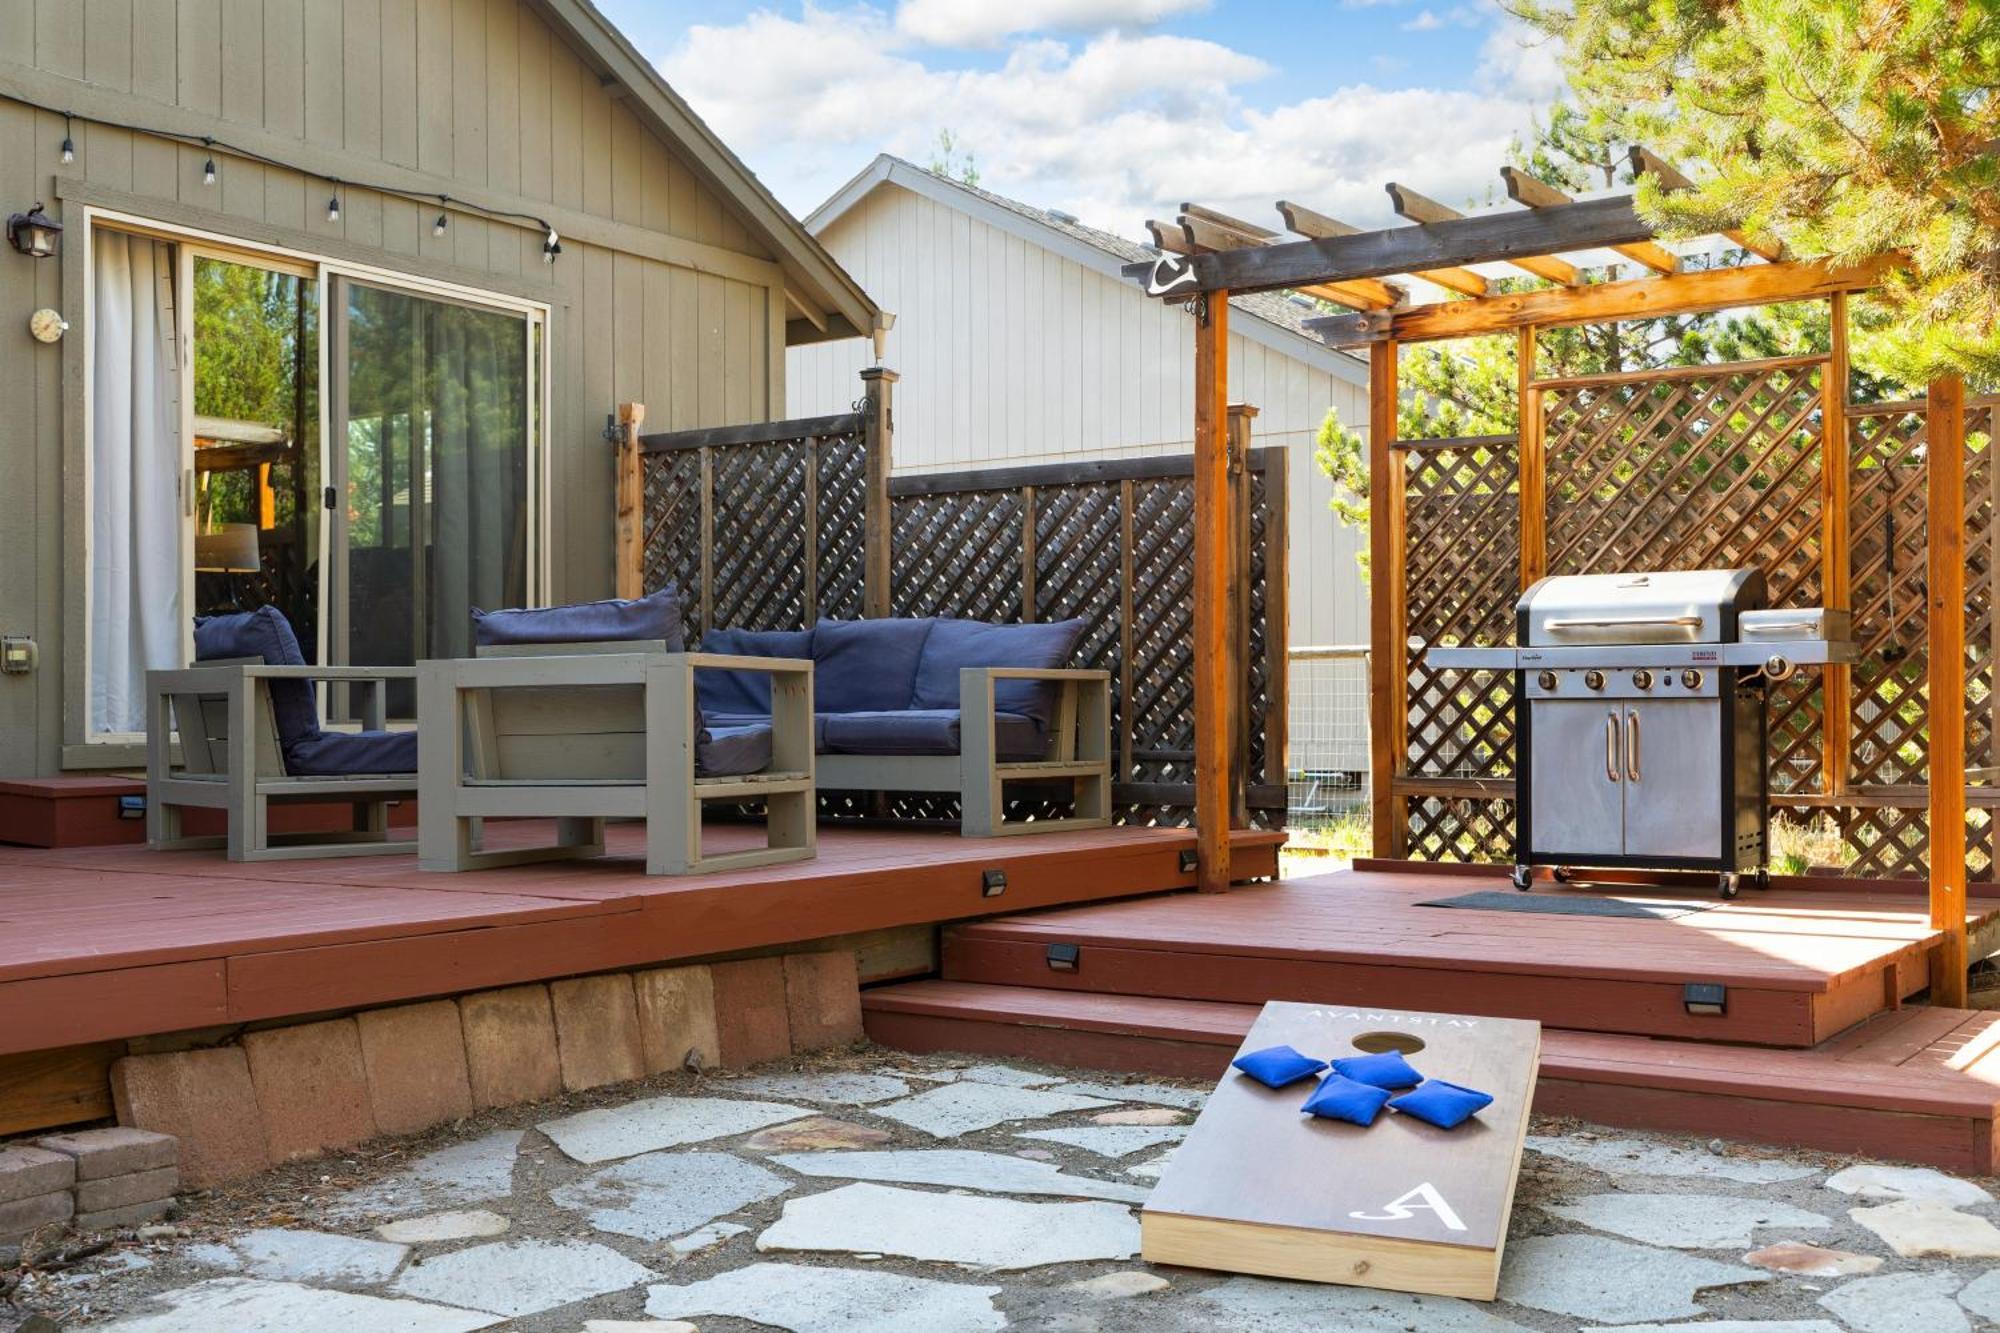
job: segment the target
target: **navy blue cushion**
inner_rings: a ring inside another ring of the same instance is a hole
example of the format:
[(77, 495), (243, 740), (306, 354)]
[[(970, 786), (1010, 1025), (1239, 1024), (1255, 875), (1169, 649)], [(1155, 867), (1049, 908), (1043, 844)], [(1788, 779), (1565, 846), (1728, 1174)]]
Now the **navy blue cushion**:
[[(771, 712), (771, 676), (764, 672), (700, 669), (696, 671), (696, 698), (704, 715), (767, 715)], [(757, 631), (713, 628), (703, 635), (700, 650), (704, 652), (744, 656), (810, 659), (812, 655), (813, 631)]]
[(696, 763), (697, 773), (704, 776), (739, 776), (759, 772), (770, 764), (772, 752), (772, 729), (767, 719), (722, 725), (710, 720), (703, 728), (697, 746)]
[[(196, 618), (194, 633), (196, 662), (226, 659), (257, 659), (268, 665), (305, 666), (300, 646), (286, 617), (274, 607), (264, 606), (250, 612)], [(280, 741), (292, 772), (300, 771), (289, 763), (293, 747), (320, 735), (319, 720), (310, 683), (304, 680), (275, 680), (268, 683)]]
[(1392, 1095), (1389, 1090), (1348, 1078), (1334, 1071), (1326, 1076), (1300, 1109), (1304, 1112), (1318, 1117), (1341, 1120), (1363, 1126), (1371, 1125)]
[[(919, 658), (933, 626), (933, 620), (888, 618), (851, 621), (819, 621), (812, 634), (812, 655), (815, 666), (815, 709), (826, 714), (910, 709)], [(955, 694), (949, 705), (956, 706)]]
[(1403, 1114), (1409, 1114), (1443, 1129), (1452, 1129), (1484, 1108), (1494, 1100), (1492, 1095), (1439, 1079), (1430, 1079), (1411, 1091), (1396, 1097), (1390, 1102), (1392, 1109)]
[(293, 776), (359, 776), (416, 773), (418, 765), (417, 731), (366, 731), (351, 733), (324, 731), (287, 747), (285, 754), (287, 773)]
[(492, 611), (472, 610), (476, 643), (481, 646), (644, 640), (664, 640), (668, 652), (681, 652), (684, 643), (681, 608), (677, 588), (671, 584), (641, 598), (605, 600), (551, 607), (506, 609)]
[[(1059, 668), (1067, 665), (1085, 625), (1081, 619), (1025, 624), (1002, 624), (939, 618), (926, 642), (917, 669), (913, 706), (920, 708), (957, 708), (960, 704), (960, 669), (967, 667)], [(1052, 715), (1055, 691), (1052, 686), (1031, 681), (1001, 681), (996, 683), (996, 710), (1029, 716), (1046, 725)]]
[[(751, 726), (772, 727), (772, 718), (770, 714), (740, 713), (713, 713), (703, 710), (701, 723), (708, 728), (737, 728)], [(815, 715), (813, 737), (815, 752), (823, 752), (824, 716)]]
[(1240, 1055), (1232, 1064), (1235, 1068), (1271, 1088), (1281, 1088), (1300, 1079), (1317, 1074), (1327, 1068), (1326, 1062), (1306, 1056), (1286, 1044)]
[[(959, 710), (955, 709), (903, 710), (819, 714), (820, 743), (825, 752), (839, 754), (897, 755), (954, 755), (960, 753), (961, 731)], [(1044, 732), (1032, 719), (1009, 713), (995, 714), (997, 750), (1002, 759), (1039, 759), (1046, 752)]]
[(1399, 1051), (1387, 1052), (1332, 1060), (1332, 1069), (1345, 1077), (1381, 1088), (1394, 1090), (1414, 1087), (1423, 1081), (1423, 1075), (1410, 1065)]

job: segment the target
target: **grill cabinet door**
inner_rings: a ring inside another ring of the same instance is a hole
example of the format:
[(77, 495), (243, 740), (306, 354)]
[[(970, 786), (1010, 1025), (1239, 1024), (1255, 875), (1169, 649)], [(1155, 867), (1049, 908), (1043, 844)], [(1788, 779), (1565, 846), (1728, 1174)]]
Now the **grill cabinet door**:
[(1625, 705), (1624, 851), (1631, 856), (1717, 857), (1720, 845), (1719, 815), (1721, 762), (1720, 721), (1713, 700), (1636, 700)]
[(1623, 711), (1615, 701), (1537, 701), (1530, 704), (1532, 777), (1530, 815), (1531, 857), (1613, 855), (1621, 853)]

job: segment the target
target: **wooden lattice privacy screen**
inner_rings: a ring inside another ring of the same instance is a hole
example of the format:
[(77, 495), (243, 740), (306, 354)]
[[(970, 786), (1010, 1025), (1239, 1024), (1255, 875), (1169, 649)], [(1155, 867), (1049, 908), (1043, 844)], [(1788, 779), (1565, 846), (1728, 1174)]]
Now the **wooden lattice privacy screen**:
[[(1541, 408), (1546, 569), (1550, 574), (1756, 565), (1766, 571), (1772, 605), (1819, 605), (1827, 538), (1843, 542), (1861, 660), (1849, 670), (1846, 708), (1828, 718), (1820, 675), (1805, 672), (1772, 692), (1771, 773), (1777, 804), (1827, 821), (1841, 836), (1855, 875), (1917, 877), (1927, 873), (1925, 413), (1923, 401), (1844, 406), (1844, 476), (1829, 477), (1822, 465), (1826, 358), (1794, 358), (1540, 382), (1528, 402)], [(1420, 648), (1438, 642), (1510, 644), (1521, 568), (1518, 440), (1503, 436), (1399, 444), (1404, 480), (1404, 578), (1408, 637), (1407, 774), (1394, 782), (1406, 853), (1431, 859), (1510, 860), (1512, 679), (1497, 674), (1431, 670)], [(1996, 475), (1989, 448), (1996, 397), (1969, 399), (1966, 420), (1966, 748), (1969, 866), (1975, 879), (1997, 879), (1989, 817), (2000, 797), (1992, 781), (1995, 730), (1993, 581), (1997, 570)], [(1828, 533), (1828, 493), (1846, 481), (1845, 530)]]
[[(1002, 621), (1083, 618), (1087, 626), (1074, 665), (1107, 669), (1113, 680), (1114, 807), (1124, 822), (1187, 824), (1193, 813), (1192, 463), (1187, 456), (1127, 459), (888, 478), (886, 413), (872, 394), (853, 415), (641, 437), (638, 457), (643, 513), (636, 537), (641, 587), (651, 591), (671, 581), (683, 590), (690, 643), (708, 628), (799, 629), (821, 618), (935, 615)], [(1243, 723), (1235, 740), (1238, 813), (1276, 825), (1284, 812), (1287, 455), (1282, 449), (1248, 449), (1250, 411), (1231, 411), (1241, 466), (1231, 480), (1243, 538), (1234, 561), (1239, 600), (1233, 657)], [(913, 818), (954, 818), (953, 799), (910, 793), (890, 800), (887, 812)], [(823, 814), (883, 813), (880, 806), (828, 796)]]

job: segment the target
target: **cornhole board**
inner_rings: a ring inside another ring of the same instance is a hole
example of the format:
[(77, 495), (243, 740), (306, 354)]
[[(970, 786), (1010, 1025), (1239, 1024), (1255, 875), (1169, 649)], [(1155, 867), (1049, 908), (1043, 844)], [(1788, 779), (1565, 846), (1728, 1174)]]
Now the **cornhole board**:
[(1309, 1078), (1275, 1091), (1232, 1069), (1225, 1074), (1183, 1143), (1175, 1150), (1142, 1212), (1142, 1257), (1150, 1262), (1482, 1300), (1494, 1299), (1539, 1061), (1538, 1022), (1276, 1001), (1266, 1004), (1238, 1054), (1285, 1044), (1320, 1060), (1398, 1048), (1421, 1073), (1494, 1094), (1493, 1103), (1449, 1132), (1387, 1109), (1368, 1127), (1305, 1115), (1299, 1109), (1317, 1084)]

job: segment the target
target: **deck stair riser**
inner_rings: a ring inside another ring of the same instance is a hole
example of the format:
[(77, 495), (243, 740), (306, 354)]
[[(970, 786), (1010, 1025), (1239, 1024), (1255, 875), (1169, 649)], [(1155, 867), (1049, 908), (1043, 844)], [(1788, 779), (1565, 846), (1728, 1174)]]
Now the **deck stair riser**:
[[(2000, 1014), (1914, 1008), (1880, 1016), (1811, 1051), (1783, 1051), (1609, 1034), (1545, 1029), (1535, 1110), (1618, 1126), (1664, 1130), (1918, 1162), (1949, 1170), (1990, 1174), (2000, 1167), (1996, 1128), (2000, 1081), (1978, 1065), (2000, 1047)], [(1039, 1060), (1081, 1068), (1209, 1079), (1220, 1076), (1258, 1011), (1258, 1005), (925, 980), (880, 988), (864, 994), (864, 1021), (871, 1040), (911, 1052), (944, 1051)]]
[[(1539, 1020), (1548, 1027), (1784, 1047), (1809, 1047), (1920, 991), (1927, 978), (1915, 949), (1836, 978), (1772, 976), (1750, 958), (1735, 972), (1693, 967), (1678, 971), (1660, 959), (1580, 963), (1520, 956), (1442, 961), (1378, 936), (1357, 936), (1355, 955), (1286, 956), (1278, 947), (1248, 951), (1211, 941), (1133, 942), (1054, 929), (1064, 918), (1014, 918), (948, 929), (942, 959), (945, 980), (1247, 1004), (1273, 1000), (1344, 1003), (1359, 995), (1386, 1007)], [(1689, 1013), (1683, 987), (1709, 981), (1728, 985), (1727, 1010), (1721, 1015)], [(1073, 970), (1050, 968), (1051, 944), (1076, 946)]]

